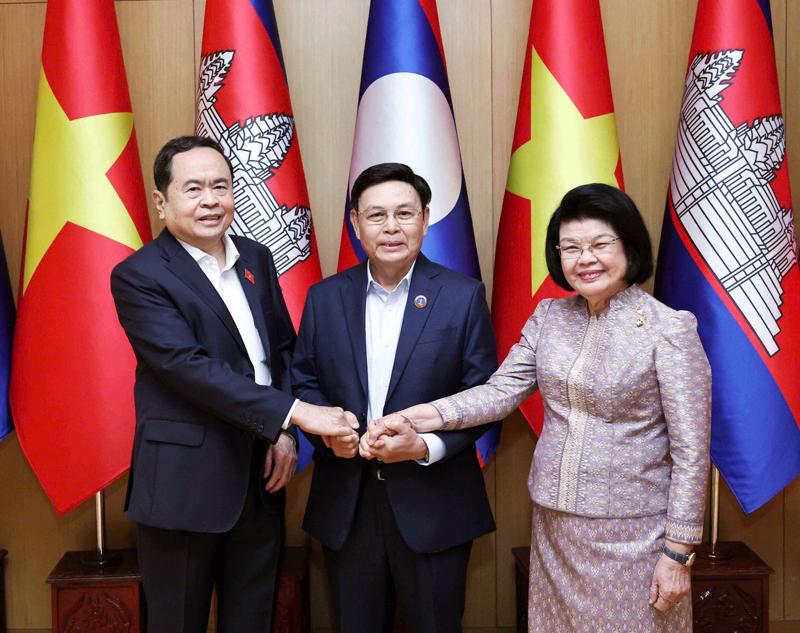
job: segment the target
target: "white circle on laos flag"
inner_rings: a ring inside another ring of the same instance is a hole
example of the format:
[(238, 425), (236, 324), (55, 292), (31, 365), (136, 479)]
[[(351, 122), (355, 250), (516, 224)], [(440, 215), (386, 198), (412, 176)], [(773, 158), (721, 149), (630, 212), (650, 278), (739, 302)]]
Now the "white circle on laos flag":
[(444, 218), (455, 206), (461, 192), (462, 170), (460, 152), (454, 119), (447, 100), (437, 85), (425, 76), (412, 73), (395, 73), (378, 78), (365, 91), (359, 104), (351, 163), (349, 190), (356, 177), (367, 167), (381, 162), (400, 162), (408, 165), (428, 182), (432, 191), (429, 224), (434, 224)]

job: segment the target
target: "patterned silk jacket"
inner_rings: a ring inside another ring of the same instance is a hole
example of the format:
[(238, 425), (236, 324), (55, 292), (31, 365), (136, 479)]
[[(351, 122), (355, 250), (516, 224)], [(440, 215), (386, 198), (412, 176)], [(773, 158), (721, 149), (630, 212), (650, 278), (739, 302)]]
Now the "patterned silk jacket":
[(590, 316), (584, 299), (576, 296), (558, 300), (542, 300), (523, 328), (521, 338), (488, 383), (434, 402), (449, 430), (505, 418), (539, 386), (544, 401), (544, 427), (534, 453), (528, 484), (534, 503), (561, 511), (588, 517), (633, 517), (667, 513), (666, 538), (685, 543), (701, 542), (709, 459), (711, 381), (709, 364), (696, 331), (696, 321), (692, 313), (672, 310), (634, 285), (612, 297), (608, 311), (598, 317)]

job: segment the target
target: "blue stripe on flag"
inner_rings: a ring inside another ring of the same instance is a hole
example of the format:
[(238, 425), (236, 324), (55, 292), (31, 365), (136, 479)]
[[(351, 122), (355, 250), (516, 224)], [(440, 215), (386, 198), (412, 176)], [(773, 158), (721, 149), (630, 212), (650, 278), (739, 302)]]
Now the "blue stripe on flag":
[(773, 32), (770, 2), (769, 0), (758, 0), (758, 4), (764, 16), (767, 25), (771, 35)]
[(250, 0), (251, 5), (253, 6), (270, 38), (281, 65), (284, 77), (286, 79), (286, 71), (282, 51), (277, 23), (272, 2), (272, 0)]
[(452, 110), (452, 102), (445, 68), (436, 39), (428, 19), (417, 0), (372, 0), (370, 7), (359, 99), (372, 82), (385, 75), (402, 72), (415, 73), (427, 77), (437, 85), (444, 95)]
[(11, 365), (11, 354), (15, 314), (15, 309), (4, 251), (1, 238), (0, 240), (0, 440), (10, 433), (13, 427), (8, 398), (8, 393)]
[(430, 227), (424, 239), (422, 250), (431, 260), (475, 279), (481, 280), (481, 276), (465, 183), (462, 178), (462, 185), (459, 197), (453, 209), (441, 220)]
[(314, 453), (314, 446), (309, 441), (303, 432), (297, 427), (298, 448), (297, 446), (297, 464), (295, 472), (298, 473), (304, 470), (312, 462)]
[(699, 333), (712, 367), (712, 419), (711, 450), (712, 458), (745, 512), (750, 513), (768, 501), (800, 473), (800, 430), (776, 382), (734, 317), (697, 267), (677, 233), (667, 209), (662, 235), (655, 295), (673, 308), (688, 310), (697, 316)]

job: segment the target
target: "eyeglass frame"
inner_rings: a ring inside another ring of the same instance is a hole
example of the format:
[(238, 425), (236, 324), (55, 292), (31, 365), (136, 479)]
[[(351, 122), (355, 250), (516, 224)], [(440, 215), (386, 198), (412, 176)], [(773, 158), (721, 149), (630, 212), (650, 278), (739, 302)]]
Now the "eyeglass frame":
[[(391, 216), (398, 225), (408, 226), (416, 223), (418, 217), (423, 216), (428, 207), (423, 209), (404, 207), (399, 207), (393, 210), (386, 210), (379, 207), (377, 208), (370, 208), (362, 210), (356, 210), (356, 214), (363, 217), (367, 223), (373, 226), (382, 226), (386, 224)], [(380, 213), (385, 213), (385, 217), (382, 221), (378, 222), (369, 219), (365, 214), (370, 211)], [(403, 221), (397, 217), (398, 211), (409, 211), (414, 213), (413, 217)]]
[(607, 254), (606, 248), (622, 240), (620, 236), (616, 236), (608, 240), (607, 238), (601, 237), (596, 238), (596, 243), (603, 243), (604, 245), (599, 253), (595, 252), (596, 247), (591, 243), (585, 245), (571, 244), (567, 246), (570, 247), (575, 246), (579, 249), (577, 255), (565, 255), (562, 246), (559, 244), (555, 245), (555, 249), (559, 252), (561, 259), (569, 261), (576, 260), (581, 258), (586, 249), (589, 253), (595, 256)]

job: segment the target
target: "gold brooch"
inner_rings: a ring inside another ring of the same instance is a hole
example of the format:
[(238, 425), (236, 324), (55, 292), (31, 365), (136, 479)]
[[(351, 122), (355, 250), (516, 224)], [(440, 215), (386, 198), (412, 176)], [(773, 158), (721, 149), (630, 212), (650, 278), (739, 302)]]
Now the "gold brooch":
[(634, 311), (638, 316), (635, 323), (638, 328), (644, 325), (646, 321), (643, 309), (639, 306), (637, 306)]

